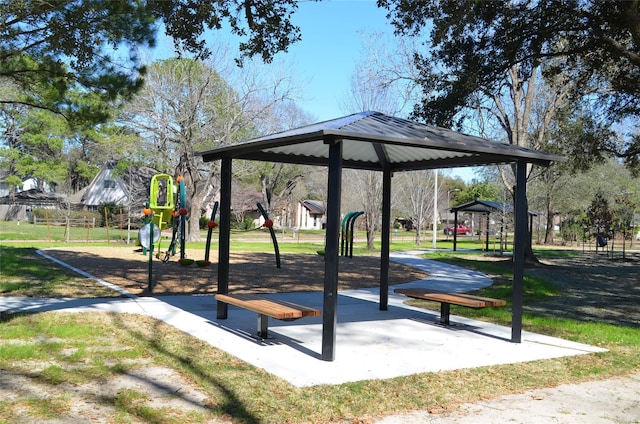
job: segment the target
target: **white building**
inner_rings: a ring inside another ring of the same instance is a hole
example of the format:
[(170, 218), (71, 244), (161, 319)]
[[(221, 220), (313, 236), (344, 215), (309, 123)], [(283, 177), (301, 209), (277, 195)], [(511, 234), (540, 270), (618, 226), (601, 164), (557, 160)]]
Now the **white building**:
[(295, 217), (295, 222), (294, 226), (300, 229), (324, 229), (326, 221), (325, 214), (325, 208), (323, 202), (314, 200), (307, 200), (300, 202), (298, 202)]

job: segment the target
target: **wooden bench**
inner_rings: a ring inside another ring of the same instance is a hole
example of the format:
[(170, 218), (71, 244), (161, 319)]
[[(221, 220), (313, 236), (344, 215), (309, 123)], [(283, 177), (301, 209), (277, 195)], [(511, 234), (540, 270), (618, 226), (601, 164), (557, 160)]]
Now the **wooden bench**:
[(258, 336), (262, 338), (267, 338), (268, 332), (268, 317), (286, 321), (292, 321), (304, 317), (321, 316), (321, 310), (315, 309), (285, 301), (268, 298), (254, 294), (216, 294), (216, 301), (225, 303), (253, 311), (258, 313)]
[(506, 306), (506, 301), (498, 299), (483, 297), (462, 293), (449, 293), (419, 288), (408, 288), (406, 289), (395, 289), (394, 292), (400, 294), (413, 298), (422, 299), (441, 303), (440, 323), (444, 325), (449, 325), (450, 321), (450, 305), (455, 305), (478, 309), (486, 307), (501, 306)]

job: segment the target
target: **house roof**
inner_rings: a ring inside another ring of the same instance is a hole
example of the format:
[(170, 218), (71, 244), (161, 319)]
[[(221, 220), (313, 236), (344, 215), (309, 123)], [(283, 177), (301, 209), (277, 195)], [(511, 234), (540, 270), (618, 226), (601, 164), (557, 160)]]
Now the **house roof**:
[(383, 114), (379, 112), (368, 111), (297, 128), (231, 145), (222, 145), (215, 149), (200, 153), (206, 162), (228, 157), (242, 159), (313, 165), (327, 165), (329, 156), (328, 140), (340, 140), (343, 144), (342, 166), (346, 168), (380, 170), (389, 165), (391, 171), (426, 169), (510, 163), (519, 160), (546, 165), (553, 161), (564, 161), (562, 157), (534, 150), (490, 140)]
[[(498, 212), (513, 213), (514, 209), (513, 205), (500, 202), (476, 199), (476, 200), (464, 203), (451, 208), (450, 211), (453, 212), (463, 211), (468, 212), (476, 212), (483, 213)], [(536, 216), (539, 214), (537, 212), (529, 210), (528, 213), (530, 215)]]
[[(116, 164), (115, 160), (104, 164), (99, 172), (88, 186), (81, 190), (83, 193), (80, 199), (81, 203), (87, 206), (95, 206), (106, 203), (111, 202), (116, 204), (127, 205), (131, 203), (139, 203), (141, 207), (146, 199), (148, 199), (151, 179), (158, 171), (148, 167), (131, 167), (121, 176), (115, 175), (114, 171)], [(111, 189), (105, 189), (104, 184), (107, 180), (114, 182), (115, 186)], [(74, 196), (75, 200), (79, 196)]]
[(302, 205), (308, 210), (310, 214), (321, 215), (325, 214), (325, 209), (323, 203), (324, 202), (313, 200), (306, 200), (302, 202)]
[(65, 198), (54, 193), (46, 193), (36, 189), (31, 189), (27, 190), (21, 191), (0, 198), (0, 204), (11, 204), (13, 203), (25, 205), (58, 205), (63, 202), (64, 202)]

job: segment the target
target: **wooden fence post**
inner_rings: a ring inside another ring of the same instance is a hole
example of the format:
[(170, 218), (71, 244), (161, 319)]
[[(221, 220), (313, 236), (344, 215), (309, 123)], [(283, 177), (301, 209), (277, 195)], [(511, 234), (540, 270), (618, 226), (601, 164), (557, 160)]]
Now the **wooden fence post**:
[(110, 242), (109, 225), (109, 220), (108, 215), (109, 211), (105, 206), (104, 212), (105, 220), (105, 224), (107, 240), (107, 244), (111, 243)]

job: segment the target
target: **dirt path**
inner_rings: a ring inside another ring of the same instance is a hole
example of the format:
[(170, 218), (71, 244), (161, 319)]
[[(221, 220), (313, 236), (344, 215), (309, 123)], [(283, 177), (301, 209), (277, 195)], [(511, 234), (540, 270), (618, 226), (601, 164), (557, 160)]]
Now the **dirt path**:
[(376, 422), (380, 424), (492, 424), (500, 422), (515, 424), (540, 424), (551, 423), (574, 424), (640, 424), (640, 372), (627, 377), (576, 384), (567, 384), (556, 387), (535, 390), (462, 405), (454, 412), (436, 415), (423, 411), (387, 417)]

